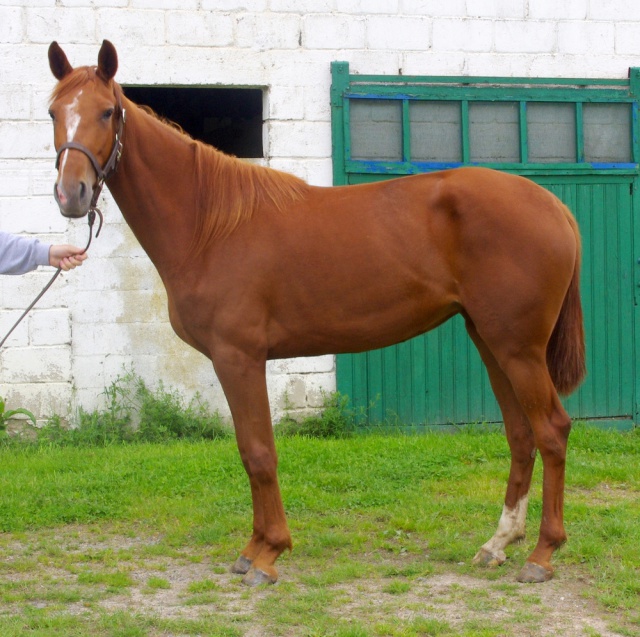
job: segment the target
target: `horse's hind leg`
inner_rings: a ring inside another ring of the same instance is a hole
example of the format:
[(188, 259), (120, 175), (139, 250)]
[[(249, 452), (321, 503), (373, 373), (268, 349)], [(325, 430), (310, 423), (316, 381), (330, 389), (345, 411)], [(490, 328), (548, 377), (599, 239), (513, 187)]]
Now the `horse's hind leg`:
[(467, 331), (475, 344), (487, 369), (492, 388), (499, 404), (505, 425), (505, 430), (511, 453), (511, 465), (502, 514), (496, 531), (492, 538), (483, 545), (474, 558), (474, 563), (489, 565), (501, 565), (506, 561), (505, 548), (510, 544), (524, 538), (529, 491), (535, 459), (535, 444), (530, 424), (520, 405), (509, 380), (498, 364), (494, 356), (478, 334), (472, 322), (467, 319)]
[(501, 363), (511, 383), (515, 393), (532, 427), (535, 444), (540, 453), (543, 464), (543, 483), (542, 516), (538, 543), (518, 577), (520, 582), (540, 582), (552, 578), (553, 570), (550, 560), (554, 551), (566, 541), (563, 518), (566, 449), (571, 426), (571, 421), (561, 403), (548, 371), (545, 350), (541, 348), (522, 349)]
[[(551, 558), (555, 549), (564, 543), (566, 536), (563, 523), (563, 506), (566, 450), (571, 421), (561, 404), (549, 373), (546, 360), (546, 344), (520, 342), (513, 348), (503, 334), (489, 342), (476, 332), (476, 328), (468, 322), (468, 328), (487, 365), (493, 386), (502, 409), (512, 455), (512, 464), (505, 502), (505, 511), (496, 535), (483, 547), (489, 554), (521, 536), (519, 519), (524, 515), (536, 448), (540, 451), (543, 464), (543, 509), (538, 543), (518, 577), (520, 582), (541, 582), (552, 578)], [(477, 560), (491, 562), (492, 558), (481, 551)]]

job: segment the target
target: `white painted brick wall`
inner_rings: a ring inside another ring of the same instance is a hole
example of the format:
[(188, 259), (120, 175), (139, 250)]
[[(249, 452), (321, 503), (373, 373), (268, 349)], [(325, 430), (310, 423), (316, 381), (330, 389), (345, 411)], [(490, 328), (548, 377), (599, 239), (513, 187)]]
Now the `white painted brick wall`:
[[(66, 220), (58, 213), (51, 194), (54, 175), (51, 130), (46, 111), (53, 82), (45, 55), (50, 40), (58, 39), (74, 64), (93, 64), (103, 37), (116, 43), (120, 59), (119, 79), (122, 83), (266, 87), (265, 135), (268, 165), (297, 174), (316, 185), (330, 185), (332, 177), (329, 93), (331, 60), (348, 60), (354, 72), (368, 74), (625, 77), (629, 66), (640, 66), (640, 2), (636, 0), (595, 1), (589, 0), (273, 0), (76, 0), (0, 0), (0, 229), (30, 234), (51, 242), (86, 243), (86, 223)], [(162, 284), (107, 193), (100, 204), (108, 221), (101, 237), (92, 246), (89, 261), (80, 269), (62, 276), (0, 353), (0, 392), (13, 407), (28, 407), (41, 418), (52, 413), (68, 415), (80, 404), (89, 410), (101, 404), (103, 389), (131, 365), (151, 385), (159, 380), (191, 397), (198, 390), (213, 406), (228, 414), (222, 391), (209, 362), (181, 342), (170, 330)], [(269, 362), (269, 393), (276, 419), (287, 403), (300, 411), (319, 406), (323, 392), (335, 389), (335, 358), (327, 357)], [(0, 277), (0, 328), (6, 329), (51, 276), (50, 267), (21, 277)]]

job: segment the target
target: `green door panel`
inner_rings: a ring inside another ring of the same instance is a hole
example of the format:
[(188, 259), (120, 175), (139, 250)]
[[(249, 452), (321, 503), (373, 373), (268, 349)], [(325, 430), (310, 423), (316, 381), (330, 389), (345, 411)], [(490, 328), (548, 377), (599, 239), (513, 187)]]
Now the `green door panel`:
[[(331, 97), (334, 177), (335, 185), (364, 183), (471, 164), (482, 165), (527, 176), (556, 194), (572, 210), (578, 220), (584, 245), (581, 288), (586, 336), (587, 376), (581, 388), (563, 401), (573, 418), (632, 424), (640, 420), (640, 343), (638, 337), (640, 313), (635, 294), (640, 291), (640, 198), (636, 195), (640, 176), (640, 69), (630, 69), (628, 79), (512, 78), (365, 76), (350, 73), (347, 62), (334, 62)], [(396, 346), (361, 354), (337, 356), (337, 389), (349, 397), (363, 423), (397, 423), (410, 426), (502, 421), (501, 415), (479, 356), (467, 335), (462, 317), (455, 317), (436, 330)]]

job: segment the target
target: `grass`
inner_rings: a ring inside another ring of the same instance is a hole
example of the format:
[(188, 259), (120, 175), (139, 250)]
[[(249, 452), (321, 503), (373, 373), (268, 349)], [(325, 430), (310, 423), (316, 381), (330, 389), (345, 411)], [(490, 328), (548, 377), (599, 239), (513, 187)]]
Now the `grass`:
[[(281, 578), (277, 586), (248, 591), (227, 570), (251, 532), (249, 487), (233, 440), (224, 430), (212, 436), (211, 418), (204, 408), (185, 405), (172, 392), (143, 390), (130, 377), (122, 394), (114, 385), (107, 411), (86, 415), (74, 434), (51, 435), (61, 423), (49, 423), (50, 431), (36, 440), (4, 441), (0, 451), (0, 635), (136, 637), (199, 635), (265, 635), (351, 637), (424, 637), (536, 635), (552, 621), (559, 622), (555, 634), (597, 636), (604, 625), (621, 636), (640, 636), (640, 499), (639, 430), (621, 433), (576, 426), (571, 436), (567, 471), (566, 522), (570, 542), (556, 555), (557, 579), (538, 588), (517, 585), (514, 577), (534, 545), (540, 518), (540, 466), (536, 470), (526, 542), (508, 549), (509, 561), (500, 569), (480, 569), (469, 564), (476, 550), (495, 531), (508, 474), (509, 452), (503, 434), (489, 431), (464, 431), (454, 435), (357, 434), (342, 398), (330, 395), (327, 414), (298, 425), (287, 421), (279, 430), (280, 482), (296, 548), (278, 560)], [(189, 425), (176, 427), (153, 415), (174, 408)], [(147, 433), (141, 437), (132, 423), (146, 419)]]
[[(508, 468), (508, 450), (503, 437), (496, 433), (463, 433), (453, 436), (429, 434), (423, 436), (377, 435), (326, 441), (298, 436), (279, 439), (281, 486), (295, 542), (295, 552), (280, 559), (281, 583), (267, 591), (246, 591), (224, 571), (250, 533), (250, 502), (248, 486), (232, 439), (86, 447), (51, 445), (0, 448), (0, 549), (5, 557), (0, 564), (0, 635), (19, 635), (24, 626), (33, 635), (137, 635), (244, 634), (253, 617), (260, 617), (272, 635), (503, 635), (510, 622), (498, 621), (496, 628), (454, 624), (437, 611), (456, 603), (472, 616), (501, 609), (509, 599), (515, 608), (509, 619), (526, 628), (540, 622), (540, 589), (514, 586), (514, 574), (532, 547), (540, 513), (539, 496), (533, 497), (529, 541), (508, 550), (512, 559), (500, 570), (484, 570), (469, 566), (470, 558), (496, 526)], [(640, 635), (638, 568), (640, 564), (640, 468), (637, 462), (638, 433), (601, 432), (578, 426), (572, 437), (568, 469), (566, 515), (570, 541), (555, 560), (564, 584), (578, 580), (582, 594), (627, 635)], [(147, 600), (172, 594), (183, 609), (206, 609), (195, 618), (108, 611), (110, 599), (131, 596), (139, 588)], [(477, 590), (449, 588), (436, 605), (427, 593), (430, 579), (444, 573), (476, 578), (485, 583)], [(399, 604), (416, 605), (405, 620), (389, 622), (384, 615)], [(186, 569), (190, 580), (176, 583), (171, 577)], [(374, 610), (353, 600), (376, 598)], [(231, 613), (231, 599), (249, 611)], [(336, 617), (345, 605), (350, 606), (350, 618)], [(422, 616), (431, 603), (431, 616)]]

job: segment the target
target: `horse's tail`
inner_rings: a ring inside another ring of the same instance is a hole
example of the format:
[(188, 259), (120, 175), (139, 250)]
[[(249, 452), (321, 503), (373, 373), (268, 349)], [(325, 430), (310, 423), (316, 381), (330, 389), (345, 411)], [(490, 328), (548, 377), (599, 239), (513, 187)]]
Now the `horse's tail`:
[(585, 342), (582, 307), (580, 293), (580, 274), (582, 249), (580, 234), (576, 220), (568, 208), (562, 204), (567, 219), (573, 229), (576, 241), (576, 255), (573, 275), (563, 302), (560, 313), (549, 342), (547, 350), (547, 363), (550, 374), (558, 393), (565, 395), (570, 393), (577, 388), (584, 378), (586, 373), (585, 354)]

